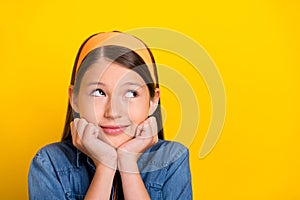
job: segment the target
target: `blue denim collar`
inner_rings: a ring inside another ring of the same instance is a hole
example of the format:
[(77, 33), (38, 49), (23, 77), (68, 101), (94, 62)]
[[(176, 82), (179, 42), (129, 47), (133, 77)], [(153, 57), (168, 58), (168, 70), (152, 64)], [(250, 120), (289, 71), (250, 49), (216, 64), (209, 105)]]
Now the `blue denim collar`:
[(80, 163), (83, 161), (84, 161), (94, 170), (95, 170), (95, 166), (94, 163), (91, 158), (90, 158), (85, 154), (75, 147), (76, 149), (76, 167), (80, 168), (78, 167), (80, 167)]

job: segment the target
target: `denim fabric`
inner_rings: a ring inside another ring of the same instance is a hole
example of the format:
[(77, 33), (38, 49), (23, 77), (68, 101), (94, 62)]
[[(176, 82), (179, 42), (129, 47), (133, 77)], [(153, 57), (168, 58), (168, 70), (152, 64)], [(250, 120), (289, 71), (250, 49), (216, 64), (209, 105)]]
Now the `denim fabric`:
[[(95, 167), (91, 159), (74, 147), (70, 141), (64, 141), (62, 142), (54, 143), (46, 146), (37, 152), (31, 163), (28, 178), (29, 196), (31, 200), (37, 199), (40, 200), (68, 200), (83, 199), (87, 191), (93, 177), (95, 171)], [(189, 162), (189, 154), (188, 149), (179, 143), (161, 140), (140, 156), (138, 162), (140, 173), (146, 188), (152, 200), (161, 199), (169, 199), (167, 200), (182, 199), (187, 200), (192, 199), (191, 176)], [(113, 199), (113, 191), (110, 198)]]

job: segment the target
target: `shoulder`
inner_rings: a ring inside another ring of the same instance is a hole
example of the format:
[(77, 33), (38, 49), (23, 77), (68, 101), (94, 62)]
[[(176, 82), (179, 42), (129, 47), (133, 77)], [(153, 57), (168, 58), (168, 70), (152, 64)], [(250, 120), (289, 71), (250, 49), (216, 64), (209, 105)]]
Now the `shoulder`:
[(75, 164), (76, 160), (77, 150), (72, 144), (71, 142), (67, 141), (61, 141), (63, 142), (58, 142), (50, 144), (47, 145), (41, 148), (36, 154), (33, 159), (33, 162), (40, 161), (38, 162), (51, 163), (54, 168), (58, 167), (59, 163), (65, 163)]
[(56, 154), (61, 155), (70, 154), (70, 152), (76, 152), (76, 148), (68, 141), (61, 141), (63, 142), (58, 142), (49, 144), (45, 146), (38, 150), (38, 151), (35, 157), (50, 155)]
[(175, 160), (182, 156), (183, 154), (187, 154), (188, 153), (188, 149), (182, 144), (178, 142), (165, 140), (160, 140), (150, 149), (149, 150), (150, 152), (154, 152), (158, 153), (158, 156), (168, 156), (166, 157), (170, 158), (165, 160), (170, 160), (170, 159), (174, 161)]
[(188, 149), (185, 146), (178, 142), (163, 140), (159, 140), (157, 143), (145, 152), (143, 154), (140, 158), (139, 161), (139, 166), (144, 170), (149, 171), (153, 171), (155, 170), (164, 168), (182, 161), (183, 160), (184, 160), (188, 157), (189, 153)]
[(178, 142), (173, 141), (163, 140), (159, 139), (158, 142), (149, 149), (151, 151), (156, 151), (160, 149), (164, 149), (164, 150), (169, 152), (172, 153), (172, 152), (175, 153), (186, 151), (188, 151), (188, 149), (182, 144)]

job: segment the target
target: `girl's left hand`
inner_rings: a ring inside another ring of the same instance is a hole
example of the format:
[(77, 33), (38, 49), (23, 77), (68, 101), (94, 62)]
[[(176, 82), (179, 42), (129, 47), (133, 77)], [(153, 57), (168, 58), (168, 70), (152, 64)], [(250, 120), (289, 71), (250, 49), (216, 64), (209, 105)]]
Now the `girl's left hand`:
[(135, 138), (127, 142), (122, 145), (117, 149), (118, 159), (118, 169), (122, 172), (137, 173), (139, 172), (137, 164), (137, 161), (141, 154), (156, 143), (157, 143), (158, 139), (158, 134), (156, 118), (154, 117), (149, 117), (142, 123), (137, 127), (136, 134)]

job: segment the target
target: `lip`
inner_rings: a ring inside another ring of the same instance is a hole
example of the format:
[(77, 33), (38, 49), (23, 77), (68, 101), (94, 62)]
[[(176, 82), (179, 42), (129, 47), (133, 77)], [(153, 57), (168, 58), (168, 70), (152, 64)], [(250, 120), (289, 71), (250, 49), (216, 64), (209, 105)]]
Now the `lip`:
[(129, 125), (116, 126), (112, 126), (108, 125), (109, 126), (99, 126), (102, 128), (103, 132), (109, 135), (117, 135), (123, 133), (124, 133), (124, 131)]

